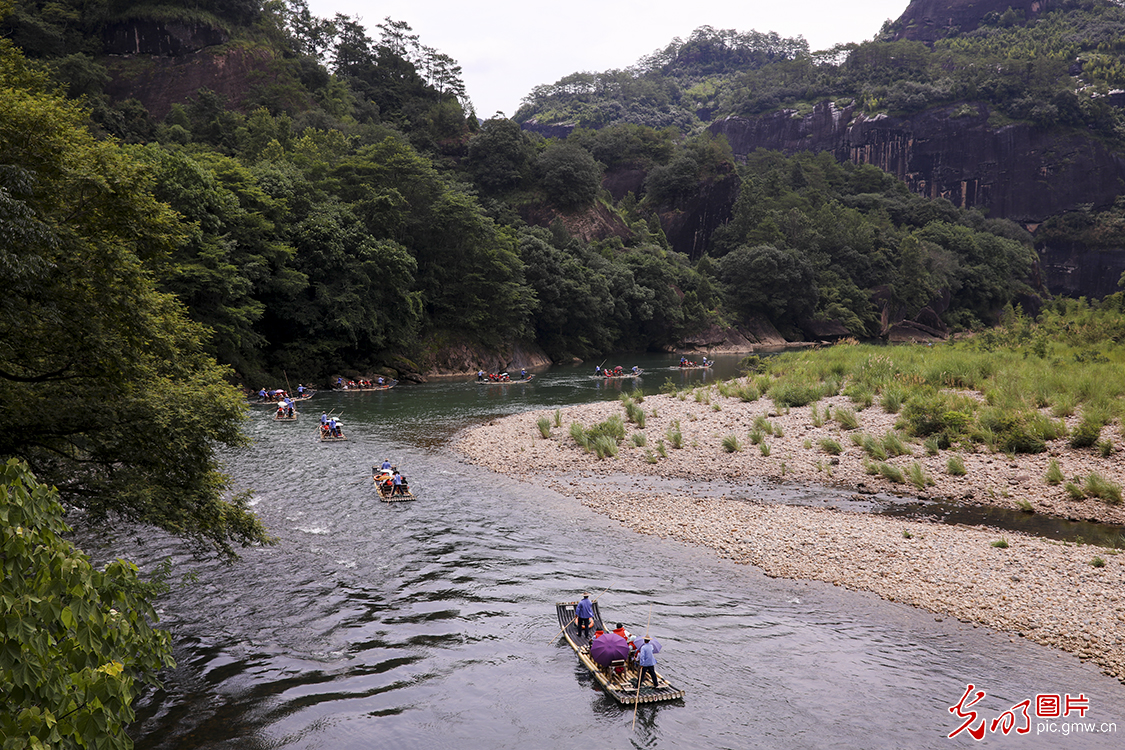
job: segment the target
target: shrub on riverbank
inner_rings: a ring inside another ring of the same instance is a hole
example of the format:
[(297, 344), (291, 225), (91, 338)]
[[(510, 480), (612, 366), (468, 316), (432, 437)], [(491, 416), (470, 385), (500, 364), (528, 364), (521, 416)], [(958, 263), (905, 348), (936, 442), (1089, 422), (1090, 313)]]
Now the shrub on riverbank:
[(645, 427), (646, 416), (644, 411), (632, 397), (625, 395), (621, 397), (627, 420), (635, 424), (642, 429)]
[(577, 422), (572, 423), (569, 429), (569, 434), (578, 446), (582, 447), (584, 451), (595, 453), (599, 459), (609, 456), (617, 456), (619, 444), (625, 439), (625, 426), (621, 416), (613, 415), (606, 420), (587, 429)]

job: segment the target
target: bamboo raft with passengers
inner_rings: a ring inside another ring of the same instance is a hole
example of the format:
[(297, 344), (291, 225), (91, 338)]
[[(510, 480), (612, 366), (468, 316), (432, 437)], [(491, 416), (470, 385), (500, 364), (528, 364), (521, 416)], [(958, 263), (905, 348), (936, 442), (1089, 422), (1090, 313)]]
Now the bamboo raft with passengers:
[(704, 370), (712, 368), (714, 364), (714, 360), (709, 360), (705, 358), (699, 363), (692, 361), (682, 360), (680, 364), (669, 367), (672, 370)]
[(341, 420), (330, 412), (323, 415), (320, 424), (317, 425), (317, 434), (319, 442), (340, 442), (347, 441), (347, 438), (343, 431), (343, 425)]
[(373, 480), (381, 500), (388, 503), (410, 501), (417, 499), (410, 489), (405, 477), (400, 476), (401, 482), (398, 486), (393, 484), (393, 473), (379, 467), (373, 467)]
[(371, 381), (362, 381), (358, 383), (350, 381), (342, 386), (333, 389), (333, 392), (342, 393), (356, 393), (380, 391), (385, 391), (394, 388), (399, 382), (397, 379), (385, 380), (382, 384)]
[[(279, 403), (285, 404), (285, 396), (279, 397), (267, 396), (261, 399), (257, 394), (253, 394), (253, 398), (248, 398), (246, 403), (250, 406), (266, 406), (276, 408)], [(302, 393), (297, 395), (289, 396), (289, 400), (295, 404), (302, 403), (309, 400), (315, 395), (316, 391), (307, 389)]]
[(642, 377), (644, 372), (643, 368), (638, 368), (634, 371), (627, 371), (614, 369), (612, 370), (607, 368), (599, 373), (589, 376), (593, 379), (598, 380), (621, 380)]
[(490, 374), (483, 376), (478, 375), (477, 383), (481, 385), (518, 384), (530, 382), (535, 376), (532, 372), (525, 377), (512, 378), (506, 373)]
[[(670, 684), (664, 676), (657, 672), (657, 687), (653, 688), (649, 678), (638, 688), (639, 667), (626, 649), (622, 658), (607, 658), (615, 655), (611, 649), (600, 650), (594, 643), (598, 639), (585, 637), (580, 634), (576, 622), (576, 607), (578, 602), (557, 602), (556, 609), (562, 633), (583, 664), (606, 693), (620, 703), (630, 705), (674, 700), (684, 698), (685, 692)], [(595, 634), (602, 630), (602, 639), (612, 637), (615, 642), (619, 637), (605, 627), (596, 600), (593, 605), (593, 625)]]

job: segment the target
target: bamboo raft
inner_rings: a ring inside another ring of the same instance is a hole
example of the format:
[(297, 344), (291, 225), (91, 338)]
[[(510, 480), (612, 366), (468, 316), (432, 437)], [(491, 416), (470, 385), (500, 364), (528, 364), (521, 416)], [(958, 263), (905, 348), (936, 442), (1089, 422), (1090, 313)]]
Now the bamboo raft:
[(382, 391), (388, 390), (394, 387), (399, 382), (396, 378), (381, 386), (376, 385), (361, 387), (347, 387), (334, 389), (334, 392), (347, 393)]
[(338, 442), (347, 441), (347, 437), (342, 433), (338, 436), (334, 436), (323, 430), (319, 430), (318, 438), (320, 442)]
[[(673, 686), (657, 671), (658, 687), (653, 689), (650, 678), (642, 685), (638, 694), (637, 683), (639, 669), (630, 659), (603, 666), (594, 661), (590, 654), (590, 639), (580, 635), (575, 620), (575, 608), (579, 602), (558, 602), (556, 607), (559, 624), (568, 643), (576, 653), (580, 661), (590, 672), (606, 693), (622, 704), (650, 703), (684, 698), (685, 692)], [(593, 629), (609, 632), (602, 621), (597, 601), (593, 605)], [(624, 667), (624, 672), (617, 673), (617, 667)]]
[[(276, 408), (279, 403), (283, 403), (283, 401), (273, 400), (259, 400), (256, 398), (246, 400), (249, 406), (267, 406)], [(291, 396), (289, 400), (295, 404), (307, 401), (315, 395), (316, 391), (309, 390), (304, 396)]]
[(281, 416), (275, 412), (274, 418), (273, 416), (274, 421), (285, 422), (293, 422), (297, 421), (297, 413), (295, 409), (293, 415), (294, 416)]
[(597, 380), (614, 380), (634, 378), (641, 377), (644, 372), (643, 368), (635, 374), (631, 372), (623, 373), (620, 375), (592, 375), (591, 378)]
[(534, 377), (533, 373), (526, 378), (499, 380), (486, 379), (475, 381), (479, 384), (484, 385), (516, 384), (526, 383), (531, 381)]
[(417, 499), (408, 488), (396, 494), (393, 492), (393, 488), (387, 488), (383, 482), (380, 482), (378, 477), (372, 477), (381, 500), (388, 503), (411, 501)]

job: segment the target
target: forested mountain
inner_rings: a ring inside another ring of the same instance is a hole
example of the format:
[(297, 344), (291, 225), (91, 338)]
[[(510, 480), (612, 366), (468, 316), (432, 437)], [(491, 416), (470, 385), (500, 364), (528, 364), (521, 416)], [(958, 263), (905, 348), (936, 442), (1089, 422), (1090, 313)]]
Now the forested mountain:
[(674, 127), (684, 132), (696, 130), (714, 114), (720, 93), (733, 86), (741, 74), (779, 63), (809, 56), (809, 44), (801, 37), (786, 39), (773, 32), (720, 30), (705, 26), (695, 30), (686, 40), (676, 39), (626, 70), (611, 70), (599, 73), (577, 72), (555, 82), (538, 86), (528, 94), (513, 118), (518, 122), (539, 125), (564, 124), (569, 127), (595, 128), (626, 123), (645, 125), (653, 128)]
[[(425, 44), (405, 22), (387, 19), (371, 30), (348, 16), (314, 18), (302, 0), (285, 4), (199, 0), (171, 5), (125, 0), (43, 2), (21, 0), (0, 21), (16, 55), (88, 107), (90, 128), (147, 178), (153, 196), (179, 215), (180, 239), (143, 262), (160, 290), (173, 294), (208, 332), (206, 350), (250, 383), (283, 371), (305, 381), (340, 372), (396, 374), (504, 363), (513, 342), (561, 360), (611, 350), (719, 344), (726, 329), (753, 322), (791, 338), (832, 335), (887, 336), (906, 318), (909, 335), (943, 335), (951, 329), (987, 324), (1014, 300), (1032, 304), (1037, 294), (1030, 235), (1015, 225), (912, 194), (899, 179), (872, 167), (808, 154), (757, 154), (702, 126), (720, 115), (780, 112), (793, 121), (831, 91), (871, 114), (930, 104), (963, 77), (982, 91), (990, 85), (965, 73), (991, 34), (1032, 33), (1005, 18), (967, 38), (977, 47), (965, 52), (894, 39), (890, 26), (877, 41), (812, 54), (802, 38), (701, 28), (623, 71), (576, 75), (532, 91), (517, 117), (577, 123), (565, 138), (545, 137), (506, 119), (477, 120), (454, 60)], [(1065, 11), (1113, 25), (1116, 6), (1092, 5)], [(1007, 74), (1003, 65), (993, 78), (1019, 80), (1032, 92), (1049, 76)], [(1089, 76), (1095, 88), (1112, 80), (1104, 64)], [(1102, 105), (1090, 94), (1080, 114), (1093, 117)], [(1012, 118), (1024, 111), (1005, 98)], [(1113, 144), (1112, 126), (1099, 137)]]
[[(702, 27), (626, 69), (595, 73), (576, 73), (530, 91), (513, 119), (537, 124), (593, 127), (624, 122), (699, 130), (718, 118), (785, 111), (792, 116), (806, 116), (820, 101), (857, 102), (865, 115), (908, 115), (942, 103), (984, 101), (994, 107), (994, 124), (1022, 121), (1050, 127), (1081, 127), (1119, 146), (1125, 145), (1125, 121), (1117, 102), (1125, 81), (1125, 7), (1106, 0), (1062, 0), (1058, 2), (973, 2), (914, 0), (897, 21), (887, 23), (872, 40), (842, 44), (827, 50), (811, 51), (803, 38), (783, 39), (777, 35)], [(957, 17), (969, 26), (935, 26), (931, 19)]]
[[(1125, 56), (1125, 8), (1102, 0), (1011, 1), (913, 0), (898, 20), (888, 22), (872, 40), (809, 53), (799, 38), (780, 48), (772, 61), (733, 54), (764, 37), (704, 28), (653, 56), (661, 65), (644, 60), (626, 71), (571, 76), (530, 93), (518, 115), (528, 129), (562, 136), (611, 107), (616, 122), (651, 122), (653, 107), (634, 99), (621, 99), (602, 81), (615, 81), (618, 89), (664, 87), (663, 109), (657, 114), (728, 139), (736, 161), (743, 161), (756, 149), (828, 152), (839, 160), (878, 166), (902, 180), (913, 192), (1016, 221), (1033, 231), (1045, 223), (1052, 231), (1036, 233), (1042, 283), (1053, 292), (1100, 297), (1114, 292), (1125, 265), (1125, 237), (1106, 231), (1122, 222), (1117, 200), (1125, 180)], [(730, 216), (716, 204), (733, 205), (733, 194), (710, 195), (709, 216), (691, 216), (693, 208), (685, 202), (692, 236), (708, 235)], [(714, 65), (702, 76), (689, 64), (703, 48)], [(1094, 227), (1101, 228), (1096, 252), (1082, 238)], [(669, 232), (675, 246), (689, 248)]]

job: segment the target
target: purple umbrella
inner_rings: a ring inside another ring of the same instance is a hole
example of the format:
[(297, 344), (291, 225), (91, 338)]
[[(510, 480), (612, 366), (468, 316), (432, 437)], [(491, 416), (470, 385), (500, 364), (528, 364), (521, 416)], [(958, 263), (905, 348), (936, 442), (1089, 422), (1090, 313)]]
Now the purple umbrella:
[(629, 645), (625, 638), (611, 632), (607, 632), (592, 641), (590, 645), (590, 655), (595, 662), (603, 666), (609, 665), (612, 661), (626, 659), (629, 653)]

